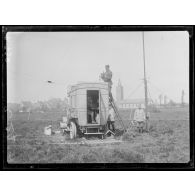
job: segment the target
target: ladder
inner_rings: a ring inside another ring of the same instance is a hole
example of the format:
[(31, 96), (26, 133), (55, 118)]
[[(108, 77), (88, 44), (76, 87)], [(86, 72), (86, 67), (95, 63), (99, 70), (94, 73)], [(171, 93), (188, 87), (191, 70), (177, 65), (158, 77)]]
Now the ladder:
[(117, 107), (115, 103), (111, 92), (109, 94), (109, 101), (111, 104), (113, 108), (120, 123), (122, 127), (124, 132), (126, 132), (126, 128), (122, 119), (120, 115)]

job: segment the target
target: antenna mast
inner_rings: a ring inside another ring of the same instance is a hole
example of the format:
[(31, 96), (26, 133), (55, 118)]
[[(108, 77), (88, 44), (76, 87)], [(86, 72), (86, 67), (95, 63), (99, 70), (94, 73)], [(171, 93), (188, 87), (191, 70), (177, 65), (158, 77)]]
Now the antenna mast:
[(148, 132), (148, 94), (147, 90), (148, 92), (147, 87), (147, 83), (146, 74), (145, 59), (145, 51), (144, 36), (144, 32), (142, 32), (142, 35), (143, 39), (142, 37), (143, 41), (143, 55), (144, 69), (144, 82), (145, 96), (145, 107), (146, 121), (146, 129)]

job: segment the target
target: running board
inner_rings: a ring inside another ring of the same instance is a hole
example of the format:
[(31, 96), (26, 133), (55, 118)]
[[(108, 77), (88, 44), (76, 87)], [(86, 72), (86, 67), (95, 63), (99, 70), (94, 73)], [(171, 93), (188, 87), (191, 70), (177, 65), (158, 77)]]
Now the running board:
[(83, 134), (90, 135), (90, 134), (93, 135), (99, 135), (97, 134), (102, 135), (103, 135), (105, 134), (101, 132), (98, 132), (94, 133), (85, 133)]

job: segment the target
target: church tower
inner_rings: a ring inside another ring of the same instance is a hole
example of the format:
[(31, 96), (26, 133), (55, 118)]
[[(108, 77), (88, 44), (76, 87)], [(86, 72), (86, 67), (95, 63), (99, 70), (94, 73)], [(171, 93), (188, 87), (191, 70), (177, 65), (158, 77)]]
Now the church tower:
[(124, 96), (123, 91), (123, 85), (122, 87), (121, 83), (119, 78), (118, 85), (116, 88), (116, 99), (118, 103), (120, 101), (123, 100)]

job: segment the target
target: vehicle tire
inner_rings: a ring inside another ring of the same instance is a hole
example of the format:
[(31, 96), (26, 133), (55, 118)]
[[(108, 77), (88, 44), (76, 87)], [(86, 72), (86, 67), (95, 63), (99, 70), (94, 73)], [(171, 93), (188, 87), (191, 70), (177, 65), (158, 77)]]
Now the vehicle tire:
[(75, 123), (74, 122), (70, 122), (70, 129), (69, 127), (70, 131), (70, 139), (75, 139), (77, 135), (77, 128)]

